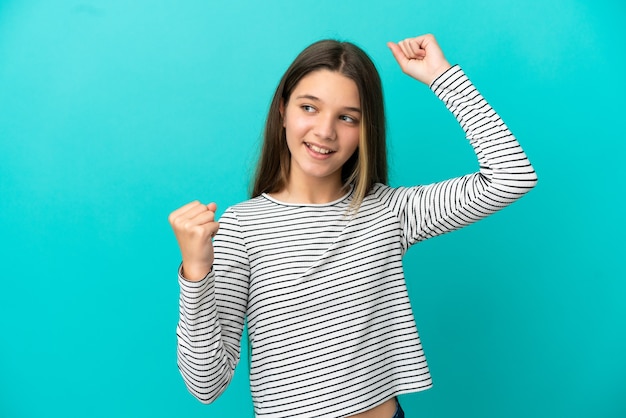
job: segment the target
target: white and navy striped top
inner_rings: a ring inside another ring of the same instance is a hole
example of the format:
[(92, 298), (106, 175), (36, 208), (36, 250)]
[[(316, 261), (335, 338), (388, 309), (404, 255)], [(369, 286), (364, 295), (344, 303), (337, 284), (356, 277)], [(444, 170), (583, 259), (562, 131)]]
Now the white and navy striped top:
[(455, 66), (434, 81), (431, 88), (459, 121), (478, 157), (480, 172), (426, 186), (392, 188), (377, 183), (365, 198), (357, 214), (347, 215), (351, 194), (329, 204), (288, 204), (263, 195), (229, 208), (220, 219), (220, 229), (215, 239), (215, 260), (212, 272), (200, 282), (190, 282), (180, 276), (180, 318), (178, 326), (178, 365), (189, 390), (202, 402), (213, 402), (227, 388), (240, 357), (240, 343), (244, 321), (247, 316), (252, 351), (250, 381), (255, 413), (259, 417), (344, 417), (368, 410), (396, 395), (430, 388), (432, 382), (409, 302), (402, 265), (402, 256), (412, 244), (472, 223), (504, 207), (520, 197), (536, 184), (536, 176), (523, 150), (499, 117), (477, 91), (459, 67)]

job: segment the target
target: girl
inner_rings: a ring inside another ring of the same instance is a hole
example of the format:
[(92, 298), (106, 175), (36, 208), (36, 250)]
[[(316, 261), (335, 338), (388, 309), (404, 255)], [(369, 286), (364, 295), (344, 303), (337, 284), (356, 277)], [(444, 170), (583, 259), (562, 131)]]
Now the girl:
[(515, 138), (458, 66), (450, 66), (432, 34), (387, 44), (403, 72), (429, 86), (459, 121), (478, 157), (479, 172), (426, 186), (392, 188), (386, 185), (385, 122), (380, 78), (370, 58), (354, 44), (323, 40), (307, 47), (294, 61), (281, 79), (270, 107), (252, 198), (226, 210), (218, 224), (215, 219), (216, 204), (192, 202), (173, 212), (169, 217), (183, 257), (180, 271), (180, 318), (177, 330), (179, 368), (189, 390), (202, 402), (211, 403), (227, 388), (238, 360), (244, 319), (248, 320), (251, 355), (250, 381), (255, 413), (259, 417), (331, 417), (388, 418), (405, 416), (395, 398), (400, 394), (429, 389), (431, 378), (411, 311), (402, 268), (402, 256), (412, 244), (475, 222), (518, 199), (536, 184), (535, 172)]

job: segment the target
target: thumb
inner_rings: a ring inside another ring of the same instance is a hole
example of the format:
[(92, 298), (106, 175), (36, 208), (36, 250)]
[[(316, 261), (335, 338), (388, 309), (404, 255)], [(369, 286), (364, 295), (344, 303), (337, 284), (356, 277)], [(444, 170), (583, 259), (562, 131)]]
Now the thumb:
[(217, 207), (216, 203), (212, 202), (208, 204), (207, 207), (210, 211), (215, 212), (216, 212), (217, 208)]

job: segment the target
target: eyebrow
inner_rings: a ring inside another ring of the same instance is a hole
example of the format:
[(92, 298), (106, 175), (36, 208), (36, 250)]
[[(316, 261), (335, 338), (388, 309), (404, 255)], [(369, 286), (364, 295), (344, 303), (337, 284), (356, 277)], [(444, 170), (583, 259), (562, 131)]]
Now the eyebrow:
[[(308, 94), (304, 94), (296, 97), (296, 99), (307, 99), (319, 102), (323, 102), (322, 100), (315, 96)], [(343, 108), (343, 109), (360, 113), (362, 113), (361, 109), (357, 107), (352, 107), (348, 106)]]

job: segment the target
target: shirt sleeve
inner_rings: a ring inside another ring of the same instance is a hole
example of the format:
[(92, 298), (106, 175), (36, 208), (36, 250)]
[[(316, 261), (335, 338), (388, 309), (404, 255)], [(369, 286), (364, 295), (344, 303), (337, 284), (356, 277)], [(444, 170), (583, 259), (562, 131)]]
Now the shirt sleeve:
[(177, 331), (177, 350), (178, 366), (188, 390), (203, 403), (211, 403), (224, 391), (232, 379), (235, 369), (240, 357), (240, 346), (247, 306), (249, 274), (249, 264), (242, 232), (234, 213), (226, 211), (220, 219), (220, 228), (214, 240), (215, 259), (212, 271), (203, 279), (197, 282), (188, 281), (179, 273), (180, 295), (179, 306), (180, 310)]
[(535, 186), (537, 177), (533, 167), (516, 139), (499, 116), (480, 94), (459, 66), (454, 66), (432, 82), (430, 88), (452, 113), (460, 124), (476, 154), (480, 170), (471, 174), (427, 185), (408, 188), (389, 189), (392, 194), (388, 196), (390, 206), (398, 216), (402, 229), (404, 251), (417, 242), (463, 227), (479, 220), (505, 207), (521, 197)]

